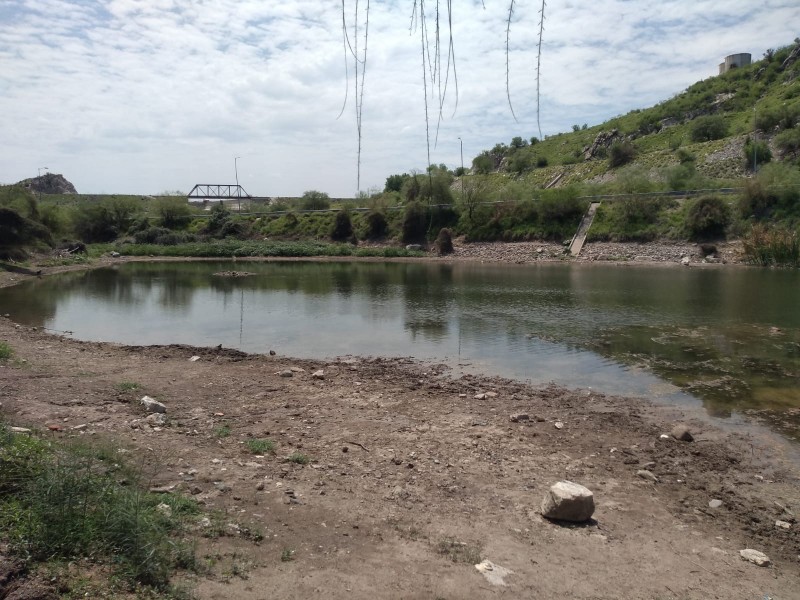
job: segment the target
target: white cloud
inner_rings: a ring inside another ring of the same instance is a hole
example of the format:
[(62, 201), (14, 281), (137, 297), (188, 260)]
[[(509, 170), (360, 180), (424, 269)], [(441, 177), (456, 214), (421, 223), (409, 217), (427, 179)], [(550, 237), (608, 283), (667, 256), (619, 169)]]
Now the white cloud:
[[(246, 0), (6, 0), (0, 7), (0, 111), (4, 144), (0, 150), (0, 181), (11, 182), (33, 175), (42, 164), (66, 175), (81, 192), (154, 193), (167, 189), (189, 189), (196, 183), (233, 182), (233, 158), (238, 155), (240, 180), (253, 195), (296, 195), (314, 187), (338, 196), (352, 194), (356, 187), (355, 83), (352, 70), (346, 83), (339, 3), (293, 0), (274, 3)], [(651, 3), (622, 0), (599, 0), (590, 4), (570, 0), (548, 2), (542, 63), (542, 123), (545, 135), (567, 130), (574, 123), (595, 123), (634, 108), (651, 105), (714, 73), (724, 55), (745, 50), (759, 59), (764, 50), (791, 42), (800, 13), (796, 0), (741, 1), (673, 0)], [(518, 123), (511, 116), (506, 97), (506, 1), (456, 3), (454, 29), (458, 77), (458, 108), (455, 114), (455, 82), (451, 78), (432, 162), (459, 164), (459, 136), (463, 137), (466, 162), (482, 150), (517, 135), (537, 136), (535, 106), (535, 51), (538, 16), (536, 3), (517, 3), (510, 36), (511, 95)], [(412, 0), (372, 2), (363, 121), (362, 189), (382, 185), (387, 175), (426, 166), (425, 130), (419, 30), (410, 31)], [(436, 131), (437, 90), (428, 88), (432, 137)], [(352, 25), (354, 4), (348, 1), (348, 20)], [(337, 121), (346, 92), (348, 105)]]

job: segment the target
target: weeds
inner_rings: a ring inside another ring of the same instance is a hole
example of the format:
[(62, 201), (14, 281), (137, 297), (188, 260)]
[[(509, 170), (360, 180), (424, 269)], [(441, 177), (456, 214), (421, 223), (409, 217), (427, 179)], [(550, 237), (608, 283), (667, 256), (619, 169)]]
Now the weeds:
[[(194, 565), (194, 550), (182, 537), (184, 523), (188, 516), (198, 512), (197, 505), (191, 500), (174, 495), (160, 496), (145, 491), (138, 471), (120, 462), (113, 449), (100, 446), (58, 444), (35, 436), (14, 434), (0, 423), (0, 529), (14, 554), (36, 561), (84, 557), (107, 562), (127, 581), (163, 590), (167, 589), (172, 568)], [(162, 503), (170, 509), (158, 508)]]
[(282, 550), (281, 557), (281, 561), (284, 562), (289, 562), (294, 560), (295, 551), (287, 548)]
[(757, 224), (744, 239), (743, 243), (746, 260), (752, 264), (764, 266), (785, 266), (800, 267), (800, 237), (796, 231), (778, 227), (771, 228)]
[(245, 445), (250, 452), (257, 455), (274, 454), (276, 446), (272, 440), (266, 439), (250, 439), (245, 442)]
[(310, 463), (311, 459), (307, 455), (297, 452), (295, 452), (289, 456), (287, 460), (293, 463), (303, 465)]
[(452, 538), (447, 538), (439, 542), (437, 549), (438, 553), (447, 557), (453, 562), (458, 563), (477, 564), (481, 562), (481, 549), (479, 545), (472, 545), (458, 541)]
[(0, 341), (0, 360), (6, 360), (10, 359), (13, 355), (13, 351), (9, 344), (5, 342)]
[(220, 438), (228, 438), (231, 434), (231, 429), (230, 425), (226, 423), (214, 429), (213, 433), (215, 437)]

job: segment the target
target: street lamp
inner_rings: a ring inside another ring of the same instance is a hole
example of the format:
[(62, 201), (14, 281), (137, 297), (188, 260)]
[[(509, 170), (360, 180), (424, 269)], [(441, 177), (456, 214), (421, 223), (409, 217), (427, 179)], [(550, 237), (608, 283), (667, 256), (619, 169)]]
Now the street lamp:
[(238, 167), (237, 162), (239, 158), (242, 158), (238, 156), (236, 157), (235, 158), (235, 172), (236, 176), (237, 194), (237, 199), (238, 197), (237, 203), (238, 209), (237, 209), (240, 214), (241, 211), (240, 198), (240, 194), (241, 188), (239, 187), (238, 172)]
[(464, 201), (464, 178), (465, 172), (464, 168), (463, 151), (463, 139), (459, 136), (458, 138), (460, 142), (461, 166), (461, 182), (462, 200), (462, 204)]
[(39, 167), (38, 170), (38, 176), (41, 177), (41, 172), (44, 168), (44, 170), (48, 170), (49, 168), (45, 166), (46, 167)]

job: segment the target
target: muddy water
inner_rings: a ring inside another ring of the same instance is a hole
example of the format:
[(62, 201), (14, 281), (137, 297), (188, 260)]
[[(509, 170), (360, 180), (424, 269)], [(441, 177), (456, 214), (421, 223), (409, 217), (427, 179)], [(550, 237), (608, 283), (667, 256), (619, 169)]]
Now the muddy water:
[[(134, 263), (82, 273), (71, 273), (0, 290), (0, 311), (25, 324), (72, 332), (76, 338), (139, 344), (180, 343), (231, 347), (253, 352), (274, 351), (300, 357), (332, 357), (350, 354), (417, 357), (445, 362), (460, 370), (500, 374), (539, 383), (551, 382), (615, 393), (643, 395), (676, 402), (702, 402), (711, 414), (722, 417), (750, 411), (790, 436), (796, 435), (800, 414), (800, 272), (741, 268), (716, 269), (560, 264), (524, 266), (411, 263), (332, 263), (197, 262), (191, 263)], [(253, 272), (249, 277), (230, 278), (214, 274), (234, 270)]]

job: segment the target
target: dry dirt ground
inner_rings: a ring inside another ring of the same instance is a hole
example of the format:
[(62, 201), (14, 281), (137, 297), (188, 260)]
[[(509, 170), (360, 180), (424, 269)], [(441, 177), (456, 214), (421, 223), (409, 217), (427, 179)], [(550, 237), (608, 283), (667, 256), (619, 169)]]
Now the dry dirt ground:
[[(796, 450), (765, 433), (721, 430), (700, 417), (635, 399), (554, 387), (536, 388), (500, 378), (453, 377), (444, 367), (402, 359), (350, 358), (327, 362), (181, 346), (135, 347), (76, 341), (19, 326), (0, 316), (0, 338), (14, 348), (14, 358), (0, 363), (0, 401), (4, 418), (13, 425), (39, 428), (59, 437), (84, 436), (109, 439), (154, 473), (153, 487), (193, 496), (213, 515), (221, 515), (222, 537), (198, 537), (198, 556), (206, 571), (185, 577), (199, 599), (329, 598), (336, 599), (412, 598), (747, 599), (798, 599), (800, 592), (800, 483)], [(596, 511), (589, 525), (565, 525), (544, 520), (537, 511), (548, 487), (563, 478), (587, 486), (595, 493)], [(150, 425), (139, 399), (146, 394), (167, 404), (167, 424)], [(678, 420), (689, 424), (696, 437), (692, 443), (662, 437)], [(757, 549), (769, 555), (773, 566), (761, 568), (739, 558), (740, 549)], [(493, 583), (474, 567), (484, 559), (509, 571)], [(253, 455), (245, 444), (253, 438), (274, 441), (275, 454)], [(295, 452), (311, 459), (304, 465), (287, 460)], [(513, 422), (509, 416), (524, 412), (530, 419)], [(636, 474), (647, 468), (657, 481)], [(776, 526), (776, 519), (790, 523), (789, 530)], [(294, 368), (291, 378), (279, 373)], [(312, 375), (322, 368), (324, 380)]]

